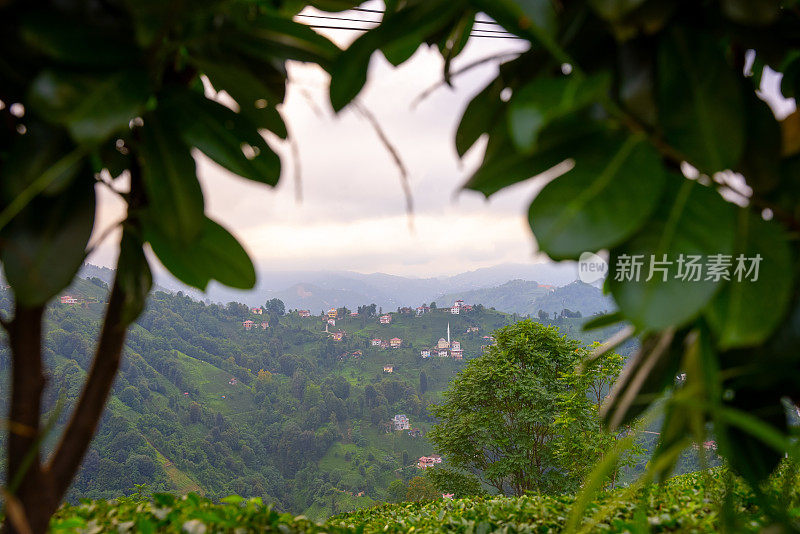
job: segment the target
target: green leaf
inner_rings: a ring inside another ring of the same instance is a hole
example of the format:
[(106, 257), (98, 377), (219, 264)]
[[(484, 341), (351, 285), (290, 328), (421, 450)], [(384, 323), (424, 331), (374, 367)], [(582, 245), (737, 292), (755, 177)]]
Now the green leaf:
[(747, 137), (744, 151), (736, 170), (744, 175), (748, 185), (753, 189), (756, 195), (767, 193), (775, 190), (780, 182), (781, 147), (782, 139), (780, 126), (770, 107), (753, 93), (748, 95), (747, 106)]
[(291, 60), (314, 63), (328, 69), (341, 50), (329, 40), (306, 25), (294, 21), (289, 18), (274, 15), (267, 12), (263, 12), (249, 19), (246, 31), (225, 33), (225, 43), (233, 49), (238, 50), (257, 60), (268, 63), (281, 62)]
[(786, 411), (782, 403), (779, 391), (755, 387), (737, 389), (734, 399), (717, 415), (715, 429), (720, 435), (721, 452), (734, 470), (751, 484), (758, 484), (771, 475), (792, 443), (787, 438), (787, 422)]
[(549, 41), (555, 35), (558, 25), (556, 13), (551, 0), (473, 0), (475, 7), (484, 12), (499, 23), (507, 30), (518, 35), (526, 35), (541, 41)]
[(95, 207), (94, 181), (85, 168), (81, 175), (73, 180), (66, 189), (54, 197), (39, 195), (19, 213), (0, 234), (3, 244), (0, 248), (0, 255), (6, 278), (13, 289), (17, 302), (27, 306), (42, 305), (70, 284), (85, 259), (87, 245), (94, 225)]
[(502, 109), (505, 105), (499, 97), (505, 85), (499, 76), (472, 99), (465, 110), (456, 132), (455, 139), (456, 150), (461, 158), (475, 144), (481, 135), (491, 130), (500, 117)]
[(366, 82), (369, 62), (373, 52), (379, 49), (392, 46), (399, 42), (408, 43), (409, 28), (414, 28), (417, 35), (428, 36), (444, 28), (463, 7), (459, 2), (422, 2), (396, 12), (379, 26), (367, 32), (357, 39), (336, 60), (331, 70), (330, 96), (333, 109), (338, 112), (353, 100), (361, 90)]
[(779, 16), (781, 9), (781, 0), (720, 0), (722, 12), (730, 19), (738, 23), (751, 26), (765, 26), (773, 22)]
[(665, 179), (658, 153), (643, 139), (632, 136), (627, 139), (616, 137), (585, 142), (574, 156), (575, 168), (550, 182), (536, 197), (530, 207), (530, 224), (540, 248), (554, 259), (577, 258), (582, 252), (598, 250), (616, 245), (634, 233), (645, 221), (659, 201)]
[[(54, 128), (37, 120), (26, 121), (27, 130), (25, 136), (16, 136), (10, 145), (2, 165), (2, 180), (0, 180), (0, 202), (4, 209), (11, 203), (16, 201), (40, 180), (46, 180), (45, 188), (37, 190), (51, 197), (63, 191), (75, 176), (83, 163), (83, 156), (75, 151), (69, 138), (63, 130)], [(50, 177), (44, 175), (52, 173)]]
[[(787, 236), (779, 224), (764, 220), (742, 208), (739, 213), (739, 220), (736, 251), (733, 258), (731, 280), (710, 304), (706, 311), (708, 321), (718, 337), (718, 345), (724, 349), (757, 345), (765, 341), (776, 328), (784, 316), (790, 300), (792, 284), (792, 259)], [(748, 276), (747, 270), (755, 263), (750, 259), (759, 257), (757, 277), (754, 281), (755, 272)], [(735, 269), (740, 266), (743, 270), (737, 274)]]
[(27, 46), (59, 62), (81, 66), (98, 66), (118, 68), (134, 63), (138, 57), (138, 50), (134, 43), (128, 40), (129, 34), (122, 32), (117, 28), (102, 28), (97, 24), (89, 26), (80, 20), (72, 19), (65, 20), (64, 15), (54, 10), (32, 12), (24, 17), (19, 28), (20, 35)]
[(615, 21), (622, 18), (627, 14), (643, 4), (645, 0), (591, 0), (590, 3), (594, 10), (602, 17), (611, 21)]
[(508, 129), (504, 122), (497, 124), (490, 137), (483, 163), (464, 185), (464, 188), (481, 192), (487, 197), (504, 188), (537, 175), (568, 159), (573, 155), (576, 146), (580, 146), (584, 142), (589, 142), (602, 126), (581, 115), (574, 115), (555, 121), (543, 130), (532, 153), (525, 154), (509, 149)]
[(187, 243), (192, 241), (199, 233), (204, 221), (204, 203), (203, 194), (196, 176), (195, 163), (186, 145), (181, 142), (179, 133), (169, 126), (159, 114), (149, 114), (145, 119), (141, 132), (141, 140), (139, 151), (142, 168), (142, 175), (149, 205), (149, 211), (165, 235), (173, 241)]
[(211, 279), (234, 288), (249, 289), (255, 285), (256, 277), (253, 265), (247, 253), (233, 235), (213, 220), (206, 218), (201, 226), (201, 232), (193, 242), (176, 241), (164, 234), (159, 225), (147, 224), (145, 228), (145, 238), (151, 245), (153, 251), (165, 267), (180, 280), (191, 286), (204, 290)]
[(46, 120), (64, 125), (78, 143), (98, 144), (115, 132), (128, 128), (129, 122), (141, 113), (150, 94), (147, 77), (143, 72), (135, 70), (125, 70), (99, 76), (45, 70), (32, 83), (29, 94), (29, 100), (32, 110)]
[(708, 174), (732, 168), (738, 162), (744, 148), (745, 132), (745, 118), (742, 93), (734, 69), (728, 65), (724, 52), (710, 33), (682, 28), (675, 28), (662, 37), (658, 55), (658, 76), (657, 99), (659, 110), (659, 120), (668, 142), (687, 158), (693, 166)]
[(592, 318), (583, 324), (582, 329), (584, 331), (589, 331), (601, 329), (624, 321), (625, 319), (621, 312), (617, 311), (611, 313), (600, 315)]
[(514, 93), (508, 108), (508, 121), (511, 139), (518, 150), (524, 152), (530, 152), (534, 148), (542, 128), (554, 120), (579, 110), (594, 102), (608, 91), (610, 79), (606, 72), (586, 78), (579, 78), (575, 76), (545, 77), (537, 77)]
[[(667, 181), (667, 190), (653, 216), (630, 241), (612, 250), (607, 284), (620, 309), (641, 330), (659, 329), (684, 324), (701, 311), (723, 284), (707, 278), (706, 264), (712, 255), (729, 255), (733, 253), (735, 220), (734, 206), (723, 200), (716, 191), (678, 175), (671, 175)], [(701, 265), (700, 281), (692, 281), (694, 276), (679, 278), (679, 263), (683, 258), (684, 274), (696, 274), (685, 267), (691, 256), (699, 256), (697, 263)], [(665, 254), (668, 264), (657, 265), (652, 263), (651, 259), (661, 262)], [(651, 266), (662, 267), (667, 271), (653, 270), (651, 278)], [(637, 262), (641, 267), (637, 281), (635, 274)]]
[[(186, 144), (197, 148), (223, 167), (244, 178), (272, 185), (277, 184), (280, 174), (280, 160), (259, 133), (255, 125), (245, 117), (216, 102), (212, 101), (192, 90), (172, 90), (160, 100), (159, 112), (179, 133)], [(250, 157), (246, 156), (242, 145), (249, 147)]]
[(674, 383), (681, 359), (682, 344), (687, 332), (675, 333), (672, 329), (663, 332), (647, 336), (642, 341), (642, 345), (626, 366), (601, 409), (601, 415), (612, 430), (628, 424), (645, 411), (661, 395), (665, 388)]
[(148, 296), (153, 284), (152, 274), (143, 250), (143, 243), (128, 232), (124, 232), (120, 245), (120, 253), (117, 268), (116, 281), (123, 296), (123, 302), (122, 323), (131, 324), (144, 310)]
[(287, 130), (284, 122), (275, 106), (284, 99), (285, 80), (275, 72), (274, 77), (282, 79), (266, 83), (258, 78), (248, 69), (235, 63), (226, 64), (203, 60), (193, 60), (198, 69), (207, 75), (213, 87), (218, 91), (225, 91), (239, 104), (239, 113), (245, 116), (260, 128), (266, 128), (282, 139), (287, 138)]

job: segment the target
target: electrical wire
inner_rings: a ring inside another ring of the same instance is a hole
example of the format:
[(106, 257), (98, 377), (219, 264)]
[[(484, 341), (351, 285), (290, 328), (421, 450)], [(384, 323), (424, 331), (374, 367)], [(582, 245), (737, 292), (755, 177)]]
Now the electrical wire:
[[(316, 24), (308, 24), (307, 26), (311, 28), (322, 29), (344, 30), (351, 31), (360, 31), (365, 32), (378, 26), (377, 25), (369, 28), (351, 27)], [(471, 33), (470, 37), (482, 38), (509, 39), (519, 40), (522, 38), (512, 35), (488, 35), (476, 33)]]
[[(384, 10), (380, 10), (372, 9), (358, 7), (354, 7), (349, 10), (364, 12), (369, 13), (384, 14), (385, 12)], [(501, 26), (500, 24), (494, 21), (476, 20), (475, 23), (492, 25)]]
[[(381, 20), (367, 20), (363, 19), (333, 16), (314, 15), (306, 14), (299, 14), (296, 16), (300, 17), (318, 19), (344, 21), (348, 22), (371, 23), (380, 24)], [(513, 35), (505, 30), (491, 30), (487, 29), (473, 28), (474, 31), (489, 33), (496, 33), (500, 34)], [(481, 21), (474, 21), (477, 23)]]

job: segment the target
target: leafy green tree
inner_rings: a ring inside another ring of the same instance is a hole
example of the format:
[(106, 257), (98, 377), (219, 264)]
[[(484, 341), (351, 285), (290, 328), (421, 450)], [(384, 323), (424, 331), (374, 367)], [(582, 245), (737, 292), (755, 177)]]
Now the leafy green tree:
[(427, 374), (423, 371), (421, 371), (419, 377), (419, 389), (420, 393), (424, 394), (427, 391), (428, 387), (428, 379)]
[(274, 298), (267, 301), (265, 305), (265, 309), (269, 315), (274, 316), (280, 317), (286, 314), (285, 306), (284, 302), (278, 298)]
[(389, 484), (388, 489), (389, 499), (393, 502), (400, 502), (406, 499), (407, 492), (408, 488), (404, 481), (400, 479), (396, 479)]
[(425, 478), (429, 479), (439, 493), (452, 493), (455, 498), (461, 498), (485, 495), (487, 493), (480, 481), (475, 475), (446, 467), (438, 466), (425, 469)]
[[(573, 441), (575, 432), (597, 432), (600, 420), (595, 408), (593, 413), (587, 405), (591, 404), (587, 396), (588, 379), (584, 379), (577, 367), (586, 357), (587, 352), (578, 341), (568, 339), (555, 328), (525, 320), (494, 332), (496, 345), (490, 347), (482, 356), (471, 361), (444, 393), (444, 402), (430, 409), (439, 421), (428, 436), (454, 467), (475, 473), (499, 492), (521, 495), (528, 491), (561, 492), (574, 488), (582, 473), (572, 462), (565, 462), (561, 451)], [(580, 407), (567, 406), (566, 399), (572, 399)], [(557, 424), (568, 418), (568, 424)]]
[(405, 498), (408, 501), (430, 501), (441, 497), (441, 496), (437, 489), (432, 482), (432, 481), (422, 476), (416, 476), (409, 481)]

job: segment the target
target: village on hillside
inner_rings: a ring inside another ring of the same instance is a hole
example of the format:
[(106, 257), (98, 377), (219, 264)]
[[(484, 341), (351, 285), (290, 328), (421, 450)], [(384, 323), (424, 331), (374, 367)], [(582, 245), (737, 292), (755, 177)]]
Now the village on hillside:
[[(377, 318), (379, 325), (391, 325), (395, 314), (399, 314), (420, 317), (435, 312), (457, 315), (474, 310), (474, 306), (465, 304), (463, 300), (458, 299), (454, 302), (452, 306), (439, 308), (423, 305), (416, 308), (402, 307), (395, 313), (380, 313)], [(446, 330), (436, 343), (429, 347), (420, 348), (419, 356), (424, 359), (433, 357), (444, 358), (449, 358), (456, 361), (464, 361), (464, 352), (459, 340), (451, 339), (451, 331), (449, 321)], [(327, 312), (323, 311), (319, 316), (324, 324), (324, 332), (328, 334), (333, 341), (340, 342), (346, 337), (347, 333), (341, 329), (334, 330), (338, 321), (345, 317), (356, 318), (360, 316), (359, 311), (350, 311), (343, 309), (330, 308)], [(382, 349), (396, 349), (403, 346), (403, 339), (398, 337), (385, 338), (375, 337), (369, 341), (370, 346)], [(260, 325), (264, 330), (269, 327), (269, 321), (247, 319), (242, 322), (243, 329), (249, 330)], [(295, 313), (301, 318), (312, 318), (310, 310), (296, 310)], [(263, 315), (264, 309), (259, 306), (249, 309), (253, 315)], [(358, 358), (364, 355), (362, 350), (356, 350), (349, 353), (349, 357)], [(479, 326), (469, 326), (464, 333), (479, 333)], [(391, 373), (395, 370), (393, 365), (387, 363), (382, 370), (386, 373)], [(492, 336), (484, 336), (485, 347), (493, 342)]]

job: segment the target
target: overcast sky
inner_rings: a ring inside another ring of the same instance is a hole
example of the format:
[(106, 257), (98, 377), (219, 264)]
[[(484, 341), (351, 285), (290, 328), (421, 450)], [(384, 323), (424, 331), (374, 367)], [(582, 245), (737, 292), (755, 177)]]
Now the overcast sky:
[[(291, 82), (281, 111), (299, 148), (302, 200), (297, 200), (293, 158), (288, 144), (270, 139), (270, 144), (284, 157), (281, 183), (274, 189), (235, 177), (199, 154), (197, 158), (208, 214), (233, 231), (254, 258), (257, 270), (291, 270), (342, 269), (363, 272), (380, 272), (428, 277), (461, 272), (502, 263), (541, 261), (525, 217), (536, 184), (524, 183), (500, 192), (487, 201), (480, 194), (459, 189), (480, 160), (485, 144), (478, 143), (461, 163), (453, 146), (455, 128), (466, 104), (497, 72), (497, 60), (454, 79), (454, 88), (441, 87), (414, 109), (411, 105), (417, 96), (442, 78), (442, 61), (437, 53), (422, 46), (411, 60), (396, 70), (378, 54), (373, 57), (367, 86), (358, 99), (375, 115), (407, 166), (414, 204), (413, 229), (408, 217), (398, 170), (370, 124), (363, 117), (348, 109), (334, 116), (327, 97), (329, 78), (319, 67), (300, 64), (289, 65)], [(523, 50), (523, 42), (514, 40), (473, 38), (455, 63), (454, 69), (480, 58)], [(122, 218), (122, 205), (101, 188), (99, 215), (102, 227)], [(106, 239), (89, 261), (112, 267), (116, 253), (115, 237)], [(355, 32), (320, 30), (343, 46), (357, 36)]]

